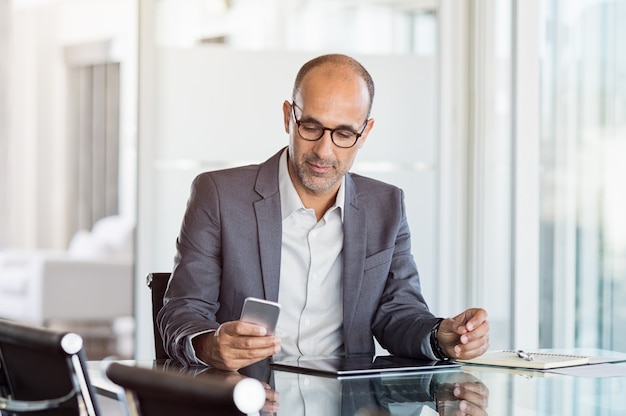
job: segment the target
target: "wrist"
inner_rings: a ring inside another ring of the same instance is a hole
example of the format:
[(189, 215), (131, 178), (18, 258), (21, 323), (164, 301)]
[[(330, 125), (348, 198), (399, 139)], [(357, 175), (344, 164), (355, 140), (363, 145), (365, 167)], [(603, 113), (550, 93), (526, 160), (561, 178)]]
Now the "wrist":
[(442, 361), (448, 360), (452, 359), (442, 350), (441, 346), (437, 337), (439, 328), (443, 319), (440, 319), (436, 324), (431, 331), (430, 336), (430, 340), (431, 348), (437, 360)]
[(205, 365), (211, 365), (211, 352), (215, 347), (216, 343), (217, 345), (215, 334), (216, 331), (213, 330), (194, 337), (192, 340), (192, 344), (193, 352), (197, 361)]

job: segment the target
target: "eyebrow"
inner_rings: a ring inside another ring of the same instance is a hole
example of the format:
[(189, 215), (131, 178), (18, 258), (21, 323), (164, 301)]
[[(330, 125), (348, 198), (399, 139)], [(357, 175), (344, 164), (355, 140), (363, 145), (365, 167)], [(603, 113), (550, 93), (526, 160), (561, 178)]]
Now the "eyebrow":
[(311, 123), (319, 125), (321, 127), (323, 127), (334, 130), (346, 130), (350, 131), (354, 133), (358, 133), (357, 130), (353, 126), (345, 124), (342, 124), (332, 128), (326, 126), (318, 120), (313, 117), (307, 116), (303, 116), (300, 118), (300, 122), (305, 123)]

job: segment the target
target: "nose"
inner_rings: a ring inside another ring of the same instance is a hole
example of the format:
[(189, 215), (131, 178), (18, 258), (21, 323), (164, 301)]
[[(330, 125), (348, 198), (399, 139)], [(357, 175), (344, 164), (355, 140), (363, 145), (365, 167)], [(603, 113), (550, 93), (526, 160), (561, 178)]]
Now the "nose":
[(322, 137), (315, 142), (314, 152), (322, 159), (326, 159), (328, 155), (332, 155), (335, 146), (332, 140), (331, 133), (331, 129), (325, 129)]

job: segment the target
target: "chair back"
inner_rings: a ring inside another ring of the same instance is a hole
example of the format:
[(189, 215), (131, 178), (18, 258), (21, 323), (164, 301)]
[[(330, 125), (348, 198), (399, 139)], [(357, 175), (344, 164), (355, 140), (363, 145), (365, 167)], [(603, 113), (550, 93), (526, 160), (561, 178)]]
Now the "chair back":
[(86, 359), (83, 348), (83, 340), (79, 335), (69, 332), (62, 332), (0, 319), (0, 410), (5, 414), (27, 414), (35, 412), (52, 416), (86, 415), (97, 416), (100, 412), (86, 369)]
[(155, 358), (158, 360), (168, 359), (169, 357), (166, 352), (163, 345), (163, 340), (157, 324), (157, 315), (163, 305), (163, 298), (165, 294), (171, 273), (165, 272), (159, 272), (157, 273), (150, 273), (147, 275), (146, 282), (151, 291), (152, 305), (152, 315), (154, 340), (155, 354)]
[(175, 414), (190, 416), (238, 416), (250, 414), (258, 415), (266, 400), (266, 392), (261, 383), (255, 379), (231, 372), (192, 375), (187, 373), (130, 366), (114, 362), (106, 368), (106, 375), (113, 382), (123, 387), (126, 392), (126, 399), (131, 412), (141, 416), (169, 416)]

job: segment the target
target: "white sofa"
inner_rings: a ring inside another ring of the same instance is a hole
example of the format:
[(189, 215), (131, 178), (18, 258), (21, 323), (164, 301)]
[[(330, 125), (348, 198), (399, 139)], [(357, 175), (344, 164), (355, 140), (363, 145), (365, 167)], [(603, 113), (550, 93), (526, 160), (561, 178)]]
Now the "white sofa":
[(0, 317), (44, 325), (56, 321), (108, 321), (133, 315), (133, 223), (118, 216), (101, 218), (90, 231), (79, 231), (73, 238), (67, 251), (0, 251)]

